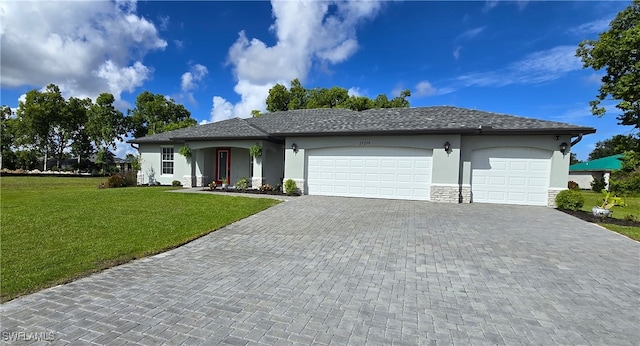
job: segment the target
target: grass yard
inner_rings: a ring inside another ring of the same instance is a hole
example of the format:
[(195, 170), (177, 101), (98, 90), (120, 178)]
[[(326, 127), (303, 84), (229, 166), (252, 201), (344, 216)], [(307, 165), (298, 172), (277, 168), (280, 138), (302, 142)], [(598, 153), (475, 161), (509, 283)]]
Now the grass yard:
[[(640, 197), (624, 197), (624, 201), (626, 202), (627, 206), (623, 207), (615, 206), (612, 209), (614, 218), (623, 219), (629, 215), (632, 215), (636, 220), (640, 220)], [(591, 212), (591, 208), (594, 206), (599, 206), (602, 204), (604, 195), (593, 191), (588, 191), (582, 190), (582, 194), (585, 199), (585, 202), (582, 210), (585, 211)]]
[[(623, 207), (616, 206), (612, 207), (613, 214), (612, 218), (623, 219), (627, 219), (633, 217), (636, 221), (640, 221), (640, 197), (636, 196), (634, 197), (624, 197), (624, 200), (627, 206)], [(608, 229), (624, 235), (635, 240), (640, 241), (640, 227), (614, 225), (610, 224), (600, 223), (598, 224)], [(601, 205), (603, 200), (603, 194), (591, 191), (582, 190), (582, 194), (585, 199), (584, 205), (582, 209), (584, 211), (591, 212), (591, 207)]]
[(97, 185), (105, 178), (38, 177), (1, 177), (0, 182), (0, 210), (1, 214), (0, 245), (0, 300), (4, 302), (19, 296), (72, 280), (138, 258), (158, 253), (179, 246), (219, 228), (280, 203), (271, 199), (237, 197), (209, 194), (166, 193), (172, 187), (147, 187), (104, 189), (97, 189)]

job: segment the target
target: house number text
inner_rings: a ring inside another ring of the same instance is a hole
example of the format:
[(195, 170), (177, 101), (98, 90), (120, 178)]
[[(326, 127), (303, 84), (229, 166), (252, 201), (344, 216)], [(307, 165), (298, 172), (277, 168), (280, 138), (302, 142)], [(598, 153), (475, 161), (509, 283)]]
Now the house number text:
[(358, 145), (363, 146), (367, 146), (371, 144), (371, 142), (369, 141), (360, 141), (360, 144)]

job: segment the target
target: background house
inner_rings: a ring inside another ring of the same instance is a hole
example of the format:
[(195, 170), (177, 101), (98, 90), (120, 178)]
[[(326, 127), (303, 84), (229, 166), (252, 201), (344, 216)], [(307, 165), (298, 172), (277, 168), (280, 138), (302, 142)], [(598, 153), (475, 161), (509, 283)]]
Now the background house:
[(604, 179), (606, 189), (609, 190), (609, 180), (611, 172), (621, 168), (621, 159), (624, 154), (619, 154), (584, 162), (579, 163), (569, 166), (569, 181), (573, 181), (577, 183), (581, 189), (591, 189), (591, 183), (596, 180)]

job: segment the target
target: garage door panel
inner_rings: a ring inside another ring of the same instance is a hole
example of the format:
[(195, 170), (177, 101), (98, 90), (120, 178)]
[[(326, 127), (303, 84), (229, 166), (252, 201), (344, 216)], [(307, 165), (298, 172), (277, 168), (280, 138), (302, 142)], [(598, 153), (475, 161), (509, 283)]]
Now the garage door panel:
[(428, 200), (431, 180), (431, 150), (406, 148), (393, 148), (358, 147), (354, 148), (337, 148), (309, 150), (307, 182), (310, 194), (382, 198), (391, 198)]
[(386, 174), (381, 174), (380, 177), (381, 182), (386, 183), (391, 183), (395, 182), (395, 175), (390, 173), (384, 173)]
[(367, 183), (378, 183), (379, 181), (379, 176), (378, 174), (370, 173), (366, 173), (365, 176), (364, 182)]
[(527, 181), (526, 177), (509, 177), (509, 185), (514, 186), (524, 187), (527, 186)]
[(413, 175), (414, 179), (414, 182), (418, 185), (423, 185), (426, 183), (430, 183), (430, 176), (426, 174), (415, 174)]
[(345, 172), (339, 172), (335, 173), (335, 179), (338, 181), (348, 181), (349, 179), (349, 174)]
[(335, 166), (338, 167), (343, 167), (348, 168), (349, 166), (349, 160), (344, 159), (340, 159), (335, 161)]
[(526, 171), (527, 169), (527, 162), (523, 161), (511, 161), (513, 162), (509, 162), (508, 165), (510, 171)]
[(531, 162), (530, 165), (529, 169), (531, 170), (538, 171), (543, 171), (545, 172), (549, 170), (549, 166), (550, 166), (549, 162), (541, 162), (533, 161), (535, 162)]
[(533, 148), (515, 147), (513, 148), (492, 148), (474, 151), (472, 155), (472, 193), (474, 202), (499, 203), (512, 204), (547, 205), (547, 191), (549, 184), (551, 152)]
[(364, 167), (364, 160), (360, 159), (351, 159), (350, 162), (350, 166), (353, 168), (359, 168)]
[(547, 184), (547, 179), (543, 178), (530, 178), (529, 181), (529, 186), (534, 187), (542, 187), (546, 188)]
[(392, 168), (392, 169), (396, 168), (396, 164), (395, 160), (387, 159), (383, 159), (381, 162), (381, 167), (384, 168)]

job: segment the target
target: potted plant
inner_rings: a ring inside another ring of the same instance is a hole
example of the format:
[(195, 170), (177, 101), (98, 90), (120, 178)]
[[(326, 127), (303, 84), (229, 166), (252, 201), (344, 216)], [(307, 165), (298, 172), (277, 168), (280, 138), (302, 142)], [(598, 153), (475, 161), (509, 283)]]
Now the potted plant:
[(221, 180), (221, 185), (223, 189), (226, 189), (228, 186), (228, 179), (225, 177), (223, 177), (219, 180)]
[(183, 156), (188, 159), (191, 158), (192, 154), (192, 152), (189, 146), (185, 145), (179, 149), (179, 153)]
[(262, 148), (259, 144), (255, 143), (257, 144), (251, 146), (249, 149), (250, 156), (251, 156), (257, 159), (261, 157), (262, 155)]
[(620, 206), (626, 205), (621, 197), (611, 196), (611, 193), (603, 189), (602, 192), (604, 196), (603, 199), (603, 203), (599, 206), (594, 206), (592, 209), (592, 213), (594, 216), (603, 218), (606, 217), (610, 217), (613, 213), (611, 209), (612, 207), (617, 205)]

